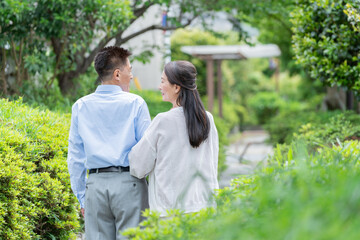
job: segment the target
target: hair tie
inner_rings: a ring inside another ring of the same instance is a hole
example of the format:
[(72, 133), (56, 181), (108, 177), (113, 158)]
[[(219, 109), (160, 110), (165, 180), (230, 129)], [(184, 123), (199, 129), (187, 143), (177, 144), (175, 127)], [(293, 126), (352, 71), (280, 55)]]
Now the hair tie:
[(194, 91), (197, 89), (197, 85), (194, 85), (194, 87), (190, 87), (180, 86), (187, 90)]

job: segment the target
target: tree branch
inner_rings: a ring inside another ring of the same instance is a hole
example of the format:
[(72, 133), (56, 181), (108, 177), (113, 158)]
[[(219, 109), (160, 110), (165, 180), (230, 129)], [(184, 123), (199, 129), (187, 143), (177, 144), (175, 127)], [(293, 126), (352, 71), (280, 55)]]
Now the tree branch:
[(154, 5), (154, 2), (151, 2), (147, 5), (143, 5), (142, 7), (138, 8), (133, 8), (133, 12), (135, 17), (133, 20), (135, 21), (138, 17), (142, 16), (146, 11), (147, 9)]
[(11, 36), (11, 41), (10, 39), (11, 45), (11, 51), (13, 55), (14, 60), (16, 65), (18, 66), (18, 61), (16, 53), (16, 50), (15, 43), (12, 37)]
[(150, 26), (133, 33), (126, 37), (119, 40), (121, 41), (117, 42), (117, 45), (120, 45), (130, 40), (131, 39), (136, 37), (146, 32), (153, 30), (165, 30), (163, 31), (172, 30), (176, 30), (176, 29), (185, 27), (191, 24), (191, 22), (197, 17), (193, 17), (195, 18), (189, 19), (187, 23), (179, 26), (169, 27), (164, 27), (160, 25), (152, 25)]
[[(121, 45), (129, 40), (138, 36), (146, 32), (153, 30), (175, 30), (175, 29), (188, 26), (196, 17), (188, 19), (186, 23), (178, 26), (172, 27), (164, 27), (160, 25), (155, 24), (135, 32), (124, 38), (122, 36), (125, 30), (119, 30), (116, 35), (111, 37), (105, 36), (90, 53), (88, 57), (84, 58), (83, 57), (83, 61), (78, 61), (82, 63), (77, 65), (76, 69), (67, 73), (72, 76), (78, 75), (85, 72), (89, 66), (90, 66), (96, 55), (102, 48), (104, 48), (109, 41), (115, 38), (116, 40), (115, 45)], [(130, 21), (130, 26), (134, 22), (147, 11), (149, 7), (153, 6), (156, 3), (152, 2), (139, 8), (133, 10), (135, 18)]]
[(288, 26), (282, 19), (275, 15), (270, 13), (267, 13), (268, 16), (274, 19), (279, 22), (280, 22), (281, 26), (282, 24), (284, 28), (291, 34), (293, 34), (292, 29), (291, 31), (291, 27)]
[(100, 50), (106, 46), (106, 44), (113, 38), (108, 37), (104, 37), (94, 49), (92, 50), (87, 58), (85, 58), (82, 64), (77, 64), (77, 67), (75, 71), (73, 72), (77, 72), (84, 73), (91, 64), (94, 59), (96, 55)]

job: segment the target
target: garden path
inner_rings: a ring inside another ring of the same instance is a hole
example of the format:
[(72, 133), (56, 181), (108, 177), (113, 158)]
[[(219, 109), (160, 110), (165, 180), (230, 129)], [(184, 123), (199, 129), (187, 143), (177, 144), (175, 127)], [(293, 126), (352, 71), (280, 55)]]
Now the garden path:
[(269, 136), (267, 132), (262, 130), (247, 130), (242, 133), (240, 138), (235, 142), (228, 147), (226, 151), (226, 162), (227, 168), (220, 176), (219, 185), (221, 189), (230, 185), (231, 179), (235, 178), (236, 176), (241, 175), (252, 174), (258, 164), (262, 162), (266, 163), (267, 156), (273, 154), (273, 149), (271, 145), (265, 142)]

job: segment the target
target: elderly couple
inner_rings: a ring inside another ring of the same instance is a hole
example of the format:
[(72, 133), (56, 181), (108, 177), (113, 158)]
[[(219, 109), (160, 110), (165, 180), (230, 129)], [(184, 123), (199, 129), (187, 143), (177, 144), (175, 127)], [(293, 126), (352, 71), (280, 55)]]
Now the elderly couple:
[[(120, 232), (128, 228), (137, 226), (142, 219), (141, 212), (149, 206), (151, 211), (157, 211), (164, 217), (168, 209), (179, 209), (187, 213), (198, 211), (203, 208), (216, 206), (212, 195), (217, 188), (218, 136), (212, 115), (205, 110), (198, 93), (195, 82), (197, 73), (195, 67), (188, 61), (175, 61), (166, 64), (161, 78), (160, 89), (163, 100), (172, 103), (172, 109), (158, 115), (151, 121), (146, 103), (142, 98), (129, 92), (129, 84), (132, 77), (132, 68), (128, 58), (131, 54), (127, 49), (111, 46), (101, 50), (95, 58), (95, 68), (101, 83), (94, 93), (81, 98), (73, 105), (68, 150), (68, 165), (72, 189), (80, 203), (82, 214), (85, 218), (85, 232), (86, 240), (103, 240), (124, 239)], [(144, 178), (149, 175), (149, 184)]]

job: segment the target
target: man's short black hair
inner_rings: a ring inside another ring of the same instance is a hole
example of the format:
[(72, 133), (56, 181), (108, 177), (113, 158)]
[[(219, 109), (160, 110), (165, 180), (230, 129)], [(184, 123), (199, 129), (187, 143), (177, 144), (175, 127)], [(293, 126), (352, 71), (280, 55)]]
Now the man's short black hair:
[(126, 49), (120, 47), (114, 46), (110, 46), (102, 49), (98, 52), (95, 58), (95, 70), (96, 70), (98, 74), (100, 79), (109, 75), (117, 68), (123, 69), (127, 62), (127, 58), (131, 55), (131, 52)]

